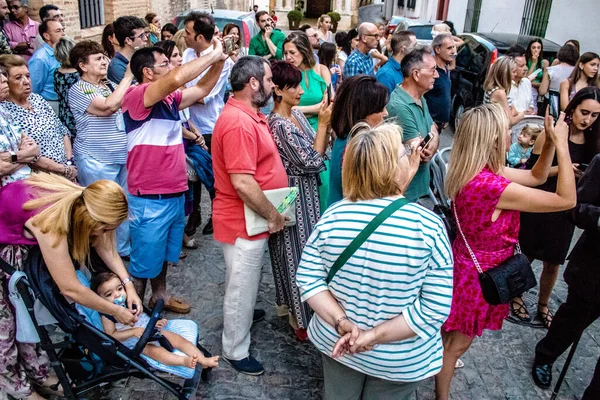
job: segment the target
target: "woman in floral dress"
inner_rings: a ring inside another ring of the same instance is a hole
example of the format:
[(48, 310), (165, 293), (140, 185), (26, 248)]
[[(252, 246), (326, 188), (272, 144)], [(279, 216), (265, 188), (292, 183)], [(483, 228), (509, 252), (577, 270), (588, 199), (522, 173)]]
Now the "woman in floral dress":
[[(450, 314), (442, 330), (444, 344), (443, 369), (436, 377), (436, 400), (448, 400), (451, 381), (457, 360), (468, 350), (475, 336), (480, 336), (484, 329), (499, 330), (509, 311), (509, 304), (490, 305), (483, 298), (477, 270), (465, 242), (469, 245), (483, 271), (491, 269), (514, 254), (519, 232), (519, 211), (536, 212), (561, 211), (572, 208), (576, 203), (575, 184), (567, 142), (568, 129), (562, 114), (555, 128), (553, 117), (546, 116), (545, 131), (549, 139), (544, 145), (541, 156), (532, 170), (524, 170), (505, 168), (506, 147), (510, 142), (509, 118), (499, 104), (484, 104), (466, 112), (458, 128), (451, 154), (446, 185), (447, 192), (453, 202), (452, 207), (465, 239), (459, 233), (453, 244), (454, 268), (453, 296)], [(532, 188), (546, 181), (555, 150), (558, 159), (559, 175), (556, 192), (551, 193)]]
[(298, 68), (289, 63), (282, 61), (275, 63), (272, 67), (275, 103), (274, 108), (268, 119), (269, 126), (286, 170), (290, 187), (299, 187), (299, 196), (296, 202), (296, 225), (270, 236), (269, 249), (276, 283), (277, 305), (287, 305), (290, 309), (291, 322), (299, 340), (307, 340), (306, 330), (309, 318), (309, 309), (306, 304), (302, 304), (299, 291), (296, 285), (295, 275), (305, 243), (321, 215), (319, 201), (319, 173), (325, 169), (325, 153), (328, 137), (327, 133), (332, 107), (322, 106), (319, 115), (319, 123), (316, 135), (303, 113), (292, 108), (297, 106), (304, 91), (301, 86), (302, 74)]

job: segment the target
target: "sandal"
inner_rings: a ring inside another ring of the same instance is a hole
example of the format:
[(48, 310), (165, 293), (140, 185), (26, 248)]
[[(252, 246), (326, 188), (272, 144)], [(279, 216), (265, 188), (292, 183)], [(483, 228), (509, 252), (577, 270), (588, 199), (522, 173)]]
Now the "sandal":
[(184, 247), (188, 249), (198, 249), (199, 245), (195, 244), (195, 238), (192, 238), (184, 234), (183, 244), (183, 248)]
[[(549, 309), (547, 304), (538, 303), (538, 309), (536, 318), (542, 321), (543, 324), (546, 329), (549, 329), (551, 324), (553, 320), (554, 315)], [(540, 311), (539, 307), (545, 307), (547, 311), (546, 312)]]
[[(511, 315), (517, 319), (522, 322), (531, 322), (531, 317), (521, 298), (515, 298), (515, 299), (511, 300), (510, 305)], [(516, 300), (516, 299), (520, 299), (520, 302)]]
[(39, 382), (31, 381), (32, 386), (38, 394), (45, 397), (48, 396), (55, 396), (62, 397), (64, 396), (64, 392), (61, 385), (58, 381), (53, 384), (46, 384), (46, 382), (40, 384)]
[[(166, 300), (163, 307), (163, 310), (166, 310), (181, 314), (185, 314), (190, 312), (191, 306), (183, 300), (178, 298), (174, 296), (171, 296), (168, 302)], [(149, 309), (153, 309), (156, 302), (154, 299), (151, 299), (149, 303)]]

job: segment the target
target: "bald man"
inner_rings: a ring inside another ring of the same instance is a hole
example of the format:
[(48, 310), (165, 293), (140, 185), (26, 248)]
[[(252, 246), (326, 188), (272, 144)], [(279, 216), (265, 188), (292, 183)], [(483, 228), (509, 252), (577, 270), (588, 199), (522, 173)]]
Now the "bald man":
[(375, 76), (373, 60), (369, 53), (371, 50), (376, 49), (380, 38), (380, 34), (378, 28), (374, 24), (365, 22), (360, 25), (358, 29), (358, 39), (359, 41), (354, 51), (349, 55), (344, 67), (344, 77), (349, 77), (361, 74)]

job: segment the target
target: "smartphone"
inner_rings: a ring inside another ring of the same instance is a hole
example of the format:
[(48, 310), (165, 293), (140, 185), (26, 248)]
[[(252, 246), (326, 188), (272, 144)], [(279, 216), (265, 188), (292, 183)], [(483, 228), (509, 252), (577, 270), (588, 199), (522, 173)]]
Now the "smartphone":
[(225, 53), (228, 54), (230, 54), (234, 52), (235, 48), (234, 49), (234, 44), (233, 37), (225, 37), (223, 40)]
[(590, 164), (580, 163), (577, 168), (578, 169), (583, 172), (586, 170), (589, 165)]
[(327, 104), (329, 105), (331, 102), (332, 95), (332, 91), (331, 84), (327, 85)]
[(431, 140), (433, 137), (433, 133), (431, 132), (429, 132), (422, 140), (420, 144), (420, 147), (425, 148)]

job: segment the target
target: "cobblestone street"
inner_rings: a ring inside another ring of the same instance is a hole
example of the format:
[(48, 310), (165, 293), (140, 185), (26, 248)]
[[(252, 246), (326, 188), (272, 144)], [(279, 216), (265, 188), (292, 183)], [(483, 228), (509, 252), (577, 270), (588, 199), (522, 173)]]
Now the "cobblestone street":
[[(275, 290), (268, 254), (265, 253), (262, 280), (259, 293), (257, 307), (266, 310), (266, 319), (253, 327), (251, 353), (264, 364), (265, 372), (264, 376), (252, 377), (237, 373), (227, 362), (221, 362), (219, 368), (213, 371), (210, 381), (199, 385), (197, 399), (253, 399), (302, 400), (321, 399), (323, 383), (320, 353), (309, 343), (299, 343), (285, 318), (276, 317)], [(486, 331), (482, 337), (477, 339), (463, 358), (466, 367), (456, 371), (451, 393), (452, 400), (525, 400), (550, 399), (551, 390), (543, 390), (534, 385), (530, 372), (536, 343), (545, 335), (545, 330), (515, 324), (505, 321), (503, 330), (494, 332)], [(224, 293), (225, 269), (221, 248), (211, 237), (197, 233), (198, 250), (186, 250), (189, 256), (168, 272), (168, 283), (173, 293), (183, 297), (193, 305), (191, 313), (187, 317), (199, 323), (200, 342), (214, 354), (221, 354), (222, 302)], [(600, 352), (600, 322), (596, 321), (584, 334), (558, 397), (565, 400), (579, 399), (590, 381)], [(89, 399), (155, 400), (173, 398), (151, 381), (132, 378), (90, 394)], [(561, 299), (566, 299), (567, 289), (562, 277), (563, 267), (551, 303), (551, 309), (556, 310)], [(417, 392), (416, 400), (434, 400), (433, 380), (429, 378)], [(557, 379), (567, 354), (566, 352), (555, 365), (553, 385)], [(442, 136), (441, 148), (449, 146), (453, 138), (446, 131)], [(527, 304), (537, 300), (536, 293), (534, 289), (524, 297)], [(203, 215), (208, 215), (207, 196), (203, 193)], [(533, 264), (538, 280), (541, 270), (541, 263), (537, 261)], [(581, 233), (576, 232), (573, 245)], [(167, 318), (178, 317), (167, 314)]]
[[(320, 355), (310, 343), (298, 343), (286, 319), (275, 316), (274, 284), (267, 253), (265, 262), (257, 307), (266, 309), (266, 319), (253, 327), (251, 351), (265, 366), (265, 374), (257, 378), (237, 373), (224, 361), (213, 373), (209, 382), (200, 384), (197, 394), (198, 398), (219, 400), (232, 399), (321, 399), (323, 386)], [(465, 368), (457, 370), (452, 389), (452, 400), (498, 400), (503, 399), (520, 400), (549, 399), (552, 391), (543, 391), (534, 385), (529, 373), (535, 345), (546, 331), (505, 322), (503, 330), (498, 332), (487, 332), (476, 341), (464, 357)], [(200, 249), (188, 251), (188, 258), (169, 271), (169, 283), (173, 293), (184, 297), (194, 305), (188, 317), (199, 323), (201, 342), (214, 354), (220, 354), (222, 321), (222, 301), (224, 290), (224, 262), (220, 247), (209, 237), (199, 237)], [(560, 394), (559, 399), (579, 399), (590, 380), (599, 354), (600, 324), (597, 322), (584, 334)], [(169, 399), (170, 395), (150, 381), (130, 379), (93, 393), (92, 399), (142, 399), (146, 400)], [(429, 379), (418, 391), (416, 398), (420, 400), (433, 400), (433, 380)], [(555, 291), (554, 310), (558, 305), (557, 300), (566, 298), (566, 287), (561, 278)], [(555, 366), (555, 382), (565, 356)], [(535, 262), (534, 268), (539, 276), (542, 264)], [(172, 319), (176, 315), (166, 315)]]

